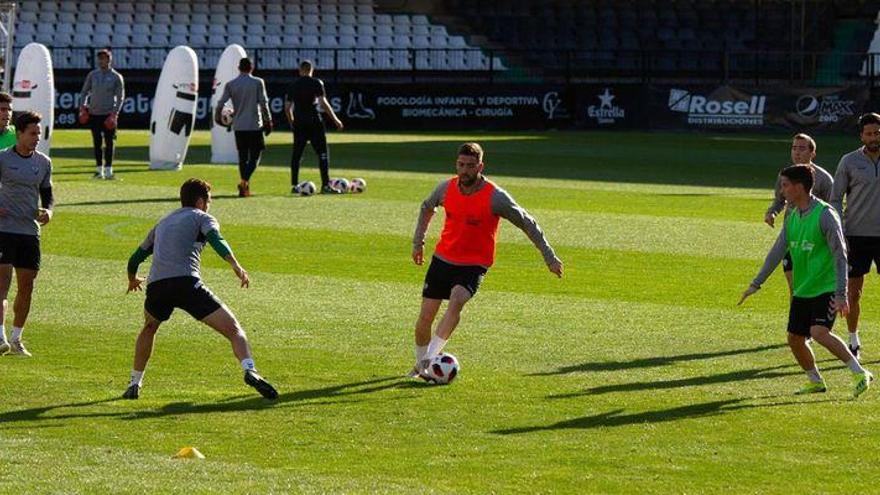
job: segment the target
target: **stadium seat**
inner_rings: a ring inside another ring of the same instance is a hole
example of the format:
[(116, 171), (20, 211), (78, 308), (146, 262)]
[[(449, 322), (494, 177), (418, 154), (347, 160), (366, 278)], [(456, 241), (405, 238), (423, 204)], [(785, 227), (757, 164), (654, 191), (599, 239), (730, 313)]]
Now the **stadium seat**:
[(219, 47), (223, 47), (227, 45), (227, 42), (225, 34), (220, 34), (212, 33), (208, 39), (208, 46)]
[[(207, 38), (205, 34), (190, 34), (188, 37), (189, 45), (193, 47), (203, 47), (208, 46)], [(183, 44), (181, 43), (175, 43), (178, 44)]]
[(192, 44), (192, 40), (188, 38), (186, 34), (175, 33), (177, 34), (172, 34), (169, 38), (168, 45), (171, 46), (187, 45)]
[[(141, 33), (134, 33), (131, 37), (131, 46), (136, 47), (145, 48), (150, 46), (150, 42), (149, 35)], [(137, 26), (134, 27), (137, 28)]]
[(302, 46), (309, 48), (317, 48), (321, 46), (319, 37), (315, 35), (303, 35), (301, 39)]

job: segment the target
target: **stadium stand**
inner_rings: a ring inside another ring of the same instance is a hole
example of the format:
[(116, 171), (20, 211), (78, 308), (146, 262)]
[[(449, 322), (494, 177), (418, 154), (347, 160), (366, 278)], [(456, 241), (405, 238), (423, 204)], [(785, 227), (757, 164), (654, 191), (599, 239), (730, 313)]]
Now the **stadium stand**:
[(19, 48), (33, 41), (43, 43), (53, 50), (54, 66), (61, 69), (90, 68), (90, 52), (99, 47), (113, 47), (116, 67), (127, 69), (149, 69), (161, 67), (167, 50), (181, 44), (189, 45), (200, 53), (202, 68), (212, 68), (222, 49), (232, 43), (239, 43), (247, 49), (260, 51), (259, 65), (265, 69), (291, 69), (303, 58), (315, 59), (322, 70), (410, 70), (414, 68), (447, 71), (503, 69), (500, 61), (491, 59), (478, 48), (470, 45), (461, 37), (448, 33), (445, 27), (431, 22), (426, 15), (386, 14), (376, 11), (372, 2), (361, 0), (332, 0), (292, 2), (275, 1), (248, 3), (239, 0), (180, 2), (152, 0), (110, 2), (61, 0), (23, 1), (16, 25), (15, 47)]

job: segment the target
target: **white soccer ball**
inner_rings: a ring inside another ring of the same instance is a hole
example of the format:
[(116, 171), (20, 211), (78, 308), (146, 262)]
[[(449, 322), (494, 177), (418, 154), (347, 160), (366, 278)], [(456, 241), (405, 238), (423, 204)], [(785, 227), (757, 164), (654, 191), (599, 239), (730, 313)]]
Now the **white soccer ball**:
[(295, 186), (295, 192), (302, 196), (310, 196), (315, 194), (317, 189), (315, 184), (311, 181), (305, 181)]
[(348, 180), (344, 178), (335, 178), (330, 180), (330, 185), (331, 187), (338, 190), (342, 192), (348, 192), (350, 184)]
[(366, 183), (365, 179), (361, 178), (356, 178), (351, 181), (349, 188), (350, 193), (363, 193), (366, 189)]
[(220, 120), (224, 126), (228, 126), (232, 125), (234, 118), (234, 109), (230, 106), (225, 106), (221, 111)]
[(431, 360), (425, 372), (428, 380), (438, 384), (446, 384), (450, 383), (457, 377), (460, 367), (458, 361), (453, 355), (446, 353), (440, 353)]

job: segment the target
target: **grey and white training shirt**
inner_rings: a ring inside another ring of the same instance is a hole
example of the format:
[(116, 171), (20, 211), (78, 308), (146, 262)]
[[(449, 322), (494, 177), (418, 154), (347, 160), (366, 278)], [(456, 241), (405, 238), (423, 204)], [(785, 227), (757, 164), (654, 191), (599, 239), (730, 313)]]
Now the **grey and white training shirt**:
[[(44, 154), (36, 150), (28, 157), (21, 156), (13, 146), (0, 152), (0, 207), (6, 210), (7, 214), (0, 217), (0, 232), (38, 236), (40, 235), (40, 226), (36, 220), (41, 198), (41, 190), (45, 191), (52, 188), (52, 169), (51, 160)], [(48, 209), (52, 205), (43, 205)]]
[(106, 70), (98, 69), (92, 70), (86, 77), (81, 93), (81, 100), (84, 104), (88, 98), (89, 113), (93, 115), (107, 115), (120, 112), (124, 101), (124, 81), (122, 75), (114, 69), (110, 68)]
[[(530, 214), (516, 203), (509, 193), (493, 182), (492, 184), (495, 188), (491, 198), (491, 207), (492, 213), (506, 219), (518, 228), (524, 232), (541, 253), (546, 264), (560, 261), (549, 244), (541, 228)], [(413, 238), (413, 247), (418, 248), (424, 246), (427, 229), (431, 219), (437, 208), (442, 205), (450, 180), (446, 179), (441, 181), (428, 197), (422, 203)], [(490, 181), (486, 178), (484, 183), (478, 190), (485, 186)]]
[(226, 102), (231, 100), (234, 108), (234, 114), (232, 127), (234, 131), (260, 131), (263, 126), (263, 117), (261, 107), (268, 111), (268, 100), (264, 80), (243, 72), (236, 78), (226, 84), (222, 95), (215, 108), (215, 113), (222, 109)]
[(169, 278), (180, 277), (191, 277), (200, 278), (200, 255), (206, 244), (208, 233), (214, 230), (219, 231), (219, 222), (211, 215), (194, 207), (182, 207), (170, 213), (160, 220), (150, 231), (140, 246), (142, 250), (154, 253), (149, 278), (150, 283)]
[[(880, 237), (880, 161), (875, 163), (865, 153), (865, 148), (863, 147), (846, 154), (841, 159), (834, 177), (834, 186), (830, 202), (834, 207), (843, 220), (845, 236), (861, 236)], [(846, 200), (846, 207), (843, 206), (844, 196)]]

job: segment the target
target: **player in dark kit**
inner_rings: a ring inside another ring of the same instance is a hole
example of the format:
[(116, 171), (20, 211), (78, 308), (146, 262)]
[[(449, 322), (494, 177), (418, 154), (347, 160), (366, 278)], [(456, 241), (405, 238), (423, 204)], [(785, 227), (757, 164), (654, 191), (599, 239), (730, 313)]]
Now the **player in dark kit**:
[(128, 261), (128, 292), (141, 290), (144, 279), (137, 276), (137, 267), (153, 253), (153, 258), (145, 300), (145, 324), (137, 339), (131, 381), (122, 398), (138, 399), (146, 366), (151, 354), (156, 333), (161, 323), (168, 320), (175, 308), (180, 308), (217, 331), (231, 342), (233, 351), (244, 371), (244, 382), (269, 399), (276, 399), (277, 391), (257, 373), (249, 344), (244, 331), (232, 312), (202, 282), (200, 274), (200, 254), (207, 242), (230, 265), (244, 288), (249, 287), (249, 276), (233, 255), (230, 247), (220, 234), (218, 221), (207, 212), (211, 201), (210, 184), (195, 178), (185, 181), (181, 188), (180, 195), (182, 207), (172, 212), (159, 221)]
[(334, 112), (327, 99), (323, 83), (320, 79), (313, 77), (314, 68), (311, 62), (307, 60), (301, 63), (299, 70), (300, 77), (294, 82), (286, 99), (285, 113), (293, 131), (294, 138), (291, 162), (291, 184), (293, 189), (299, 182), (299, 171), (306, 144), (310, 141), (315, 152), (318, 156), (322, 183), (321, 192), (330, 194), (344, 192), (334, 189), (330, 184), (329, 169), (329, 153), (323, 120), (316, 106), (320, 105), (332, 121), (337, 129), (342, 130), (344, 125)]

